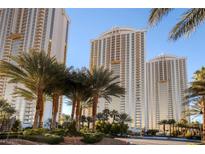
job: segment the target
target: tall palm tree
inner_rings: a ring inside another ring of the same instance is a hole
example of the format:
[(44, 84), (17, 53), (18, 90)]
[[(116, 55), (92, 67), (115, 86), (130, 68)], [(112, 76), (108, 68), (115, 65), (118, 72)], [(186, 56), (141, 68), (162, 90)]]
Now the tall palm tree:
[(32, 50), (28, 53), (22, 53), (22, 54), (15, 57), (12, 57), (12, 62), (2, 61), (0, 63), (0, 75), (8, 77), (10, 83), (17, 83), (21, 84), (25, 87), (31, 91), (35, 91), (35, 95), (37, 96), (36, 105), (36, 110), (33, 127), (35, 128), (44, 126), (43, 125), (44, 101), (43, 98), (46, 89), (48, 85), (54, 81), (55, 81), (55, 77), (51, 75), (53, 71), (53, 66), (56, 62), (56, 58), (55, 57), (51, 57), (48, 55), (43, 51)]
[(81, 104), (82, 102), (86, 102), (90, 97), (90, 91), (89, 80), (87, 74), (87, 69), (83, 68), (80, 70), (75, 70), (71, 71), (71, 75), (69, 79), (70, 81), (69, 90), (67, 94), (68, 98), (72, 99), (73, 103), (73, 112), (75, 112), (76, 127), (78, 131), (80, 128), (80, 114)]
[[(176, 40), (183, 36), (188, 36), (201, 24), (205, 21), (205, 9), (199, 8), (192, 8), (194, 9), (189, 9), (185, 12), (183, 14), (180, 18), (180, 19), (170, 32), (169, 39), (174, 40)], [(149, 25), (153, 26), (157, 24), (162, 18), (170, 13), (170, 12), (174, 10), (171, 8), (154, 8), (156, 9), (152, 9), (149, 18)]]
[(56, 121), (59, 105), (59, 100), (62, 95), (66, 94), (69, 87), (64, 86), (67, 84), (67, 79), (69, 78), (69, 74), (72, 67), (68, 68), (66, 68), (64, 64), (61, 64), (56, 62), (53, 66), (53, 70), (51, 75), (56, 78), (53, 82), (50, 83), (47, 88), (46, 93), (52, 97), (52, 124), (51, 122), (52, 129), (55, 129), (56, 127)]
[(194, 80), (195, 81), (191, 82), (191, 85), (187, 91), (188, 91), (187, 97), (190, 101), (198, 99), (199, 101), (200, 99), (200, 104), (197, 104), (201, 106), (198, 110), (201, 112), (202, 112), (203, 118), (203, 128), (202, 137), (202, 141), (205, 142), (205, 67), (202, 67), (201, 69), (195, 72), (194, 76)]
[(119, 77), (114, 75), (113, 72), (108, 70), (103, 67), (99, 67), (99, 68), (94, 67), (88, 73), (88, 74), (90, 81), (92, 92), (92, 98), (93, 104), (92, 108), (93, 124), (93, 131), (95, 131), (95, 124), (96, 120), (97, 108), (99, 98), (103, 98), (109, 102), (111, 101), (111, 98), (112, 96), (119, 97), (124, 95), (124, 88), (120, 87), (119, 84), (119, 80), (118, 82)]

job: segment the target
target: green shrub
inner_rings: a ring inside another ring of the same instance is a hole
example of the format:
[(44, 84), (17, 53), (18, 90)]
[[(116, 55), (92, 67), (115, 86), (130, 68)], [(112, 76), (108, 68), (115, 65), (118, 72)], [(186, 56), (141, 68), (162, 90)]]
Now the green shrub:
[(121, 125), (117, 123), (113, 123), (111, 127), (111, 130), (110, 131), (112, 135), (116, 136), (121, 133), (120, 128), (121, 130), (120, 126)]
[(67, 129), (67, 135), (72, 136), (79, 136), (80, 134), (81, 133), (76, 130), (76, 122), (74, 121), (70, 121), (72, 122), (65, 122), (63, 125), (63, 129)]
[(128, 130), (129, 126), (126, 124), (122, 124), (121, 122), (120, 127), (120, 132), (121, 136), (124, 135), (128, 134)]
[(13, 138), (19, 138), (17, 137), (22, 136), (22, 132), (4, 132), (0, 133), (0, 139)]
[(13, 125), (12, 127), (12, 131), (16, 132), (20, 130), (21, 128), (21, 124), (20, 120), (16, 120)]
[(67, 130), (65, 129), (56, 129), (51, 131), (48, 133), (60, 136), (64, 136), (67, 135)]
[(185, 136), (187, 139), (191, 139), (192, 137), (192, 136), (191, 132), (187, 131), (185, 135)]
[(104, 134), (103, 136), (103, 133), (102, 133), (96, 132), (98, 133), (87, 133), (83, 134), (83, 138), (82, 141), (89, 144), (100, 142), (103, 138)]
[(109, 134), (112, 126), (109, 122), (101, 121), (97, 121), (96, 124), (96, 129), (97, 131), (105, 134)]
[(35, 129), (27, 129), (23, 131), (23, 135), (42, 135), (48, 132), (48, 130), (43, 128), (39, 128)]
[(156, 136), (156, 133), (160, 131), (156, 129), (148, 129), (146, 132), (147, 135), (152, 136)]
[(87, 128), (89, 127), (82, 127), (80, 130), (81, 135), (82, 134), (91, 133), (93, 131)]
[(50, 144), (60, 144), (58, 143), (63, 142), (63, 137), (61, 136), (54, 135), (50, 134), (46, 134), (44, 135), (30, 135), (22, 136), (22, 138), (28, 140), (32, 141), (45, 143)]

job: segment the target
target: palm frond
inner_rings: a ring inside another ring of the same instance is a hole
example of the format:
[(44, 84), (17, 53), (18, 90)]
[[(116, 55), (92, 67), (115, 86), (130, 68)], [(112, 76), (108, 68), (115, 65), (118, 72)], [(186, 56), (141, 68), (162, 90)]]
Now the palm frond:
[(189, 9), (181, 18), (181, 19), (172, 30), (170, 33), (169, 38), (169, 39), (174, 40), (176, 40), (181, 37), (184, 36), (188, 37), (193, 31), (195, 31), (198, 26), (203, 22), (204, 22), (205, 18), (205, 9), (197, 8), (193, 8), (195, 9)]
[(163, 17), (167, 15), (168, 15), (169, 12), (173, 10), (170, 8), (155, 8), (153, 9), (152, 9), (149, 17), (149, 21), (148, 21), (150, 26), (153, 26), (160, 22)]

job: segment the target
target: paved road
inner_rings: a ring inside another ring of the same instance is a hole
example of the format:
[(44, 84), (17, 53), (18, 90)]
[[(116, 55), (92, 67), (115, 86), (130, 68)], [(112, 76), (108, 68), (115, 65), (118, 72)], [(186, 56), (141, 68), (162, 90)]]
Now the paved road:
[(189, 142), (181, 141), (166, 140), (162, 140), (148, 139), (139, 139), (123, 138), (116, 138), (116, 139), (128, 142), (131, 144), (138, 145), (195, 145), (200, 143)]

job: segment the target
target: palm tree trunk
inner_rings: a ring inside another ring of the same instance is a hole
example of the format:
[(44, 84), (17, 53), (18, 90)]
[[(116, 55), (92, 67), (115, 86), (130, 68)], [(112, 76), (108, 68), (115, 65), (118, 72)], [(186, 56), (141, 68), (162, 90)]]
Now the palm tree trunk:
[(113, 115), (113, 122), (111, 123), (114, 123), (115, 119), (115, 115)]
[(54, 129), (56, 128), (56, 119), (58, 111), (59, 99), (59, 95), (57, 94), (53, 94), (53, 99), (52, 114), (52, 125), (51, 123), (52, 127), (51, 125), (52, 129)]
[(80, 100), (77, 100), (76, 113), (76, 128), (78, 132), (80, 129)]
[(40, 108), (40, 110), (39, 113), (40, 111), (39, 116), (39, 128), (43, 128), (43, 121), (44, 107), (43, 94), (42, 90), (39, 90), (38, 92), (38, 96), (37, 100), (39, 104)]
[(82, 115), (82, 106), (80, 106), (80, 119)]
[(40, 109), (39, 111), (40, 108), (38, 102), (36, 102), (36, 109), (34, 119), (33, 126), (34, 130), (36, 128), (38, 128), (39, 117), (39, 113)]
[(165, 135), (165, 124), (163, 124), (163, 125), (164, 137)]
[(93, 112), (92, 110), (93, 122), (93, 133), (95, 130), (95, 124), (96, 120), (97, 108), (98, 101), (98, 97), (96, 97), (98, 96), (94, 97), (93, 104), (93, 109), (92, 107)]
[(76, 100), (74, 100), (76, 99), (72, 100), (72, 104), (73, 102), (72, 107), (71, 118), (73, 121), (75, 112), (76, 104)]

